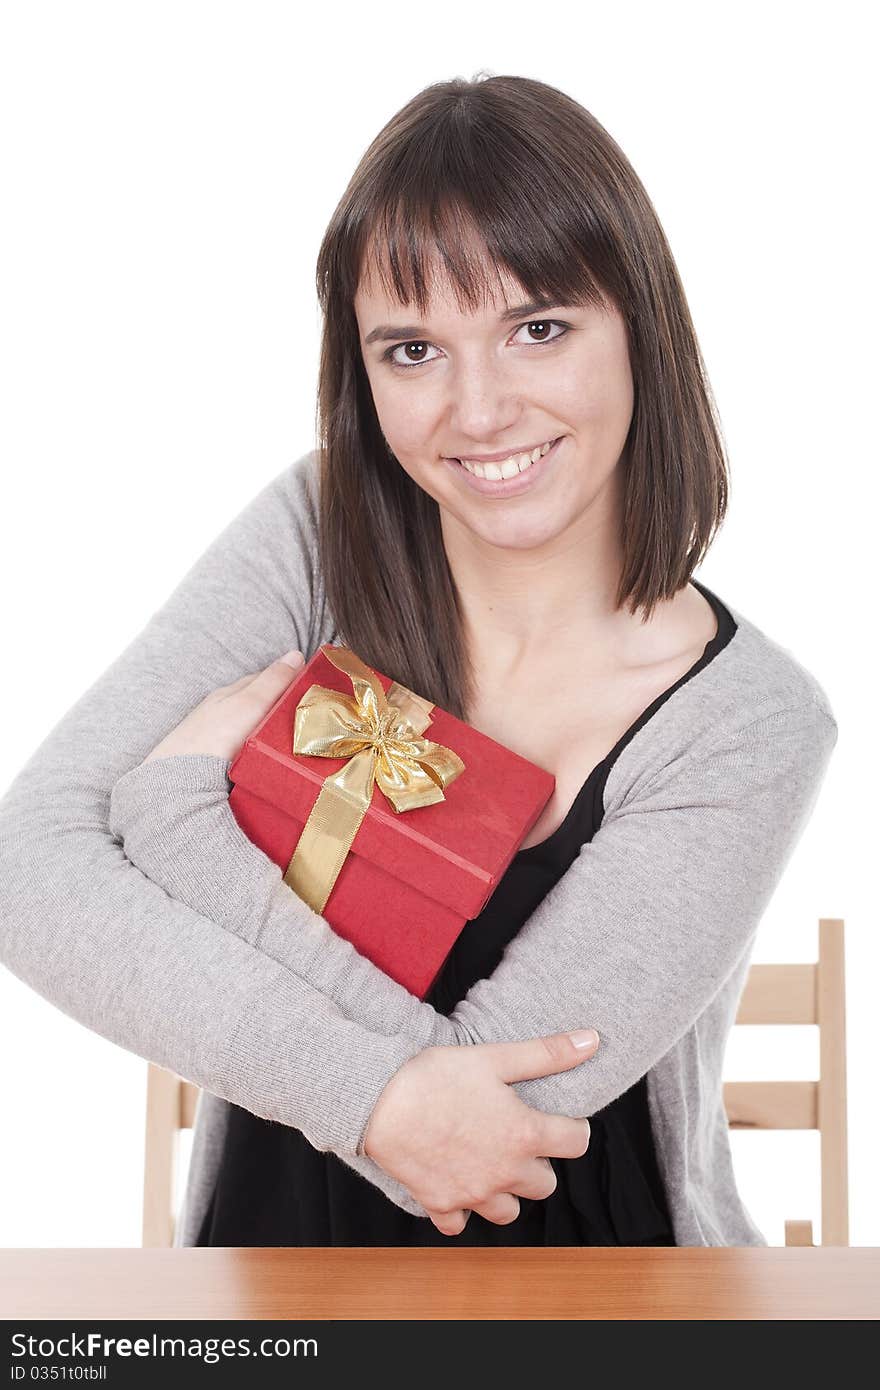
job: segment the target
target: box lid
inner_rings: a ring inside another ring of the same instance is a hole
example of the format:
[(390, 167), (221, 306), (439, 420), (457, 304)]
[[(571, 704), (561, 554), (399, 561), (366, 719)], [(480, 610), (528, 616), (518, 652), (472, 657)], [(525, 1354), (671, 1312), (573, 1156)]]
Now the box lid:
[[(444, 790), (444, 801), (398, 813), (377, 786), (351, 849), (469, 920), (479, 914), (554, 790), (555, 776), (436, 706), (422, 736), (455, 750), (466, 767)], [(246, 740), (229, 769), (229, 778), (304, 825), (326, 777), (340, 769), (348, 759), (296, 754), (292, 751), (295, 707), (313, 683), (351, 696), (352, 682), (319, 649)], [(379, 683), (386, 692), (393, 681), (376, 671)]]

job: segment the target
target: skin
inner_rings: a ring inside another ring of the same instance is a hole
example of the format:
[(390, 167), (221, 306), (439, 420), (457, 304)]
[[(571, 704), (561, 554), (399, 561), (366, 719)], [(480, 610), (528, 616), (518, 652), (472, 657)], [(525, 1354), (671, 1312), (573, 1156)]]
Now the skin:
[[(615, 307), (560, 306), (535, 319), (501, 323), (500, 313), (530, 297), (506, 275), (504, 294), (475, 314), (462, 314), (447, 283), (439, 281), (423, 338), (394, 343), (364, 343), (374, 326), (417, 322), (370, 280), (361, 283), (354, 302), (365, 368), (382, 431), (402, 469), (438, 502), (448, 561), (463, 601), (466, 626), (475, 654), (490, 652), (499, 676), (530, 668), (552, 642), (570, 660), (590, 651), (594, 665), (635, 655), (638, 624), (627, 611), (614, 611), (614, 598), (622, 557), (618, 539), (622, 476), (618, 465), (632, 417), (634, 397), (624, 322)], [(524, 493), (507, 499), (478, 495), (442, 459), (542, 443), (562, 434), (555, 468)], [(396, 366), (382, 357), (393, 348), (395, 362), (419, 365)]]

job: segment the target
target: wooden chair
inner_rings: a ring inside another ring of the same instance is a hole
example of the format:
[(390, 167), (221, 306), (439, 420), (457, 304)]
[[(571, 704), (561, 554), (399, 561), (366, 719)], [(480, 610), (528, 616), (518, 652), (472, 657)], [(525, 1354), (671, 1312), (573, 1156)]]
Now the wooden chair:
[[(735, 1021), (737, 1025), (774, 1024), (788, 1025), (813, 1024), (819, 1027), (820, 1060), (818, 1080), (731, 1082), (724, 1083), (723, 1100), (731, 1129), (818, 1129), (820, 1136), (822, 1246), (847, 1246), (849, 1242), (846, 1071), (844, 925), (843, 919), (819, 919), (819, 959), (816, 963), (755, 964), (750, 967)], [(785, 1221), (785, 1246), (814, 1246), (810, 1220)]]
[[(722, 1097), (731, 1129), (819, 1129), (820, 1137), (822, 1245), (848, 1245), (848, 1207), (845, 1024), (844, 926), (842, 919), (819, 919), (819, 961), (810, 963), (755, 964), (750, 967), (734, 1024), (814, 1024), (820, 1028), (820, 1076), (816, 1081), (725, 1082)], [(180, 1131), (193, 1127), (199, 1087), (149, 1062), (148, 1072), (143, 1227), (143, 1247), (169, 1247), (174, 1239), (174, 1189)], [(785, 1221), (785, 1246), (813, 1246), (812, 1221), (806, 1220)]]

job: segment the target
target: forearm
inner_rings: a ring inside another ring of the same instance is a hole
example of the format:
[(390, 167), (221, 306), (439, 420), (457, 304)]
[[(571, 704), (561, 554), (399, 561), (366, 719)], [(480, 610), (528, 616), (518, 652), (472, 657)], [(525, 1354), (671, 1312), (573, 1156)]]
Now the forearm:
[[(281, 871), (241, 833), (228, 804), (223, 760), (214, 760), (195, 809), (178, 781), (188, 773), (180, 765), (164, 769), (162, 827), (155, 840), (147, 782), (135, 771), (120, 803), (133, 827), (132, 853), (173, 866), (171, 891), (206, 899), (232, 930), (257, 930), (261, 944), (360, 1021), (395, 1029), (426, 1046), (511, 1041), (593, 1026), (601, 1042), (590, 1067), (515, 1083), (520, 1098), (538, 1110), (589, 1117), (623, 1093), (673, 1047), (741, 966), (773, 889), (812, 809), (836, 736), (836, 726), (822, 710), (808, 703), (723, 735), (705, 755), (672, 763), (641, 791), (638, 804), (615, 811), (511, 941), (492, 976), (476, 982), (448, 1019), (417, 999), (339, 937), (280, 881)], [(174, 820), (189, 808), (194, 835), (186, 845), (174, 834)]]
[(62, 847), (29, 825), (27, 842), (14, 851), (8, 822), (3, 829), (3, 906), (0, 959), (17, 977), (71, 1017), (116, 1044), (257, 1115), (300, 1130), (316, 1149), (332, 1152), (406, 1210), (425, 1217), (425, 1211), (402, 1186), (358, 1150), (373, 1109), (389, 1080), (422, 1046), (406, 1036), (363, 1028), (281, 963), (172, 898), (129, 863), (107, 835), (70, 830)]
[(399, 985), (339, 935), (285, 883), (280, 868), (241, 831), (229, 804), (228, 761), (220, 757), (178, 755), (144, 762), (119, 779), (111, 794), (109, 826), (123, 844), (127, 855), (146, 875), (176, 898), (247, 941), (308, 983), (363, 1027), (392, 1035), (405, 1035), (423, 1046), (452, 1045), (470, 1040), (465, 1030)]

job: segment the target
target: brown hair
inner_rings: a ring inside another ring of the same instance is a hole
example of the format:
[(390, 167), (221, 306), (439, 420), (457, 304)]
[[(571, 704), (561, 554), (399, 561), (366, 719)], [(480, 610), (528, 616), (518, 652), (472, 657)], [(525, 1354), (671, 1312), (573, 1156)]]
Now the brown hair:
[[(438, 503), (415, 483), (390, 453), (382, 434), (362, 358), (353, 302), (363, 274), (376, 275), (389, 294), (425, 314), (430, 297), (430, 266), (439, 259), (461, 305), (475, 309), (486, 299), (492, 273), (502, 266), (520, 282), (530, 299), (548, 295), (553, 303), (615, 303), (626, 324), (634, 392), (632, 421), (619, 467), (624, 468), (622, 522), (623, 563), (617, 601), (649, 618), (656, 604), (686, 586), (724, 518), (728, 495), (727, 466), (719, 422), (682, 284), (654, 207), (623, 152), (596, 119), (573, 99), (543, 82), (517, 76), (478, 75), (430, 84), (394, 115), (363, 155), (329, 223), (317, 260), (317, 291), (324, 317), (319, 370), (317, 431), (320, 474), (319, 542), (324, 585), (340, 639), (372, 666), (462, 718), (467, 718), (472, 679), (457, 593), (443, 544)], [(466, 238), (474, 233), (485, 254), (475, 260)]]

